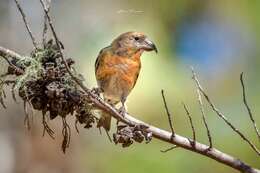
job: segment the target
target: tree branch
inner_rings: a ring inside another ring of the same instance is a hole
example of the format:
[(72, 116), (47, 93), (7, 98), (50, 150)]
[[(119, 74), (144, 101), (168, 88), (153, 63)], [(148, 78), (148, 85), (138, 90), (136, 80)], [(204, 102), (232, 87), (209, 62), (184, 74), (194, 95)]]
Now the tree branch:
[(260, 152), (256, 146), (239, 130), (228, 120), (224, 114), (219, 111), (210, 99), (209, 97), (201, 86), (197, 77), (196, 74), (192, 68), (193, 78), (195, 81), (199, 90), (203, 95), (205, 99), (206, 99), (209, 104), (214, 112), (221, 118), (222, 118), (227, 125), (235, 132), (245, 141), (249, 144), (249, 145), (258, 155), (259, 156), (260, 156)]
[(146, 132), (151, 132), (153, 136), (154, 137), (162, 141), (164, 141), (175, 145), (180, 147), (213, 159), (217, 161), (233, 168), (241, 172), (250, 173), (260, 173), (260, 170), (253, 168), (247, 164), (240, 160), (229, 155), (214, 148), (210, 150), (208, 150), (209, 146), (206, 145), (201, 143), (197, 142), (195, 147), (191, 144), (188, 138), (175, 134), (175, 137), (172, 138), (172, 133), (156, 127), (148, 124), (140, 120), (139, 120), (128, 114), (127, 114), (123, 117), (117, 110), (100, 98), (92, 93), (87, 92), (86, 95), (93, 104), (100, 109), (105, 111), (118, 120), (131, 126), (136, 126), (134, 125), (142, 124), (149, 127)]
[[(128, 114), (123, 116), (113, 107), (107, 103), (105, 101), (95, 94), (89, 89), (84, 86), (83, 90), (85, 91), (85, 95), (89, 101), (93, 103), (94, 106), (108, 113), (112, 116), (119, 121), (124, 123), (130, 126), (135, 126), (141, 124), (148, 127), (146, 130), (149, 134), (151, 132), (154, 138), (177, 146), (191, 151), (213, 159), (223, 164), (233, 168), (241, 172), (250, 173), (260, 173), (260, 170), (253, 168), (247, 164), (242, 161), (214, 148), (208, 150), (209, 146), (203, 144), (196, 141), (196, 146), (191, 144), (189, 139), (185, 137), (181, 136), (177, 134), (172, 138), (172, 133), (159, 128), (148, 124), (140, 120), (139, 120)], [(0, 54), (2, 55), (11, 56), (15, 55), (15, 57), (23, 57), (20, 55), (18, 55), (12, 53), (8, 53), (7, 49), (0, 49)]]
[(52, 21), (50, 17), (49, 12), (46, 6), (43, 1), (44, 0), (40, 0), (40, 2), (43, 8), (44, 12), (46, 16), (51, 30), (55, 40), (56, 44), (61, 56), (63, 64), (65, 65), (66, 69), (69, 74), (80, 87), (86, 92), (91, 92), (89, 91), (91, 90), (84, 86), (84, 85), (71, 71), (71, 70), (68, 65), (64, 57), (63, 52), (61, 47), (61, 43), (60, 40), (59, 40), (54, 28)]
[(15, 52), (0, 46), (0, 56), (6, 59), (9, 57), (12, 58), (17, 59), (21, 59), (22, 57), (22, 56)]
[(178, 146), (176, 145), (173, 146), (164, 150), (159, 150), (163, 153), (165, 153), (172, 150), (176, 148), (178, 148)]
[[(17, 53), (8, 49), (4, 48), (0, 46), (0, 57), (1, 57), (6, 60), (6, 61), (9, 65), (11, 67), (15, 70), (18, 75), (18, 73), (22, 74), (24, 72), (23, 69), (20, 68), (14, 65), (9, 59), (9, 58), (17, 60), (17, 59), (21, 59), (22, 57)], [(1, 74), (0, 77), (7, 75), (5, 74)]]
[(186, 105), (184, 104), (186, 103), (182, 103), (184, 109), (189, 119), (190, 124), (191, 126), (193, 137), (193, 142), (192, 140), (193, 144), (191, 145), (195, 145), (196, 141), (196, 134), (195, 127), (194, 127), (192, 118), (188, 109)]
[(259, 141), (260, 141), (260, 135), (259, 131), (257, 127), (257, 125), (255, 121), (251, 110), (247, 102), (245, 88), (243, 77), (243, 73), (241, 73), (240, 76), (240, 80), (242, 88), (243, 96), (243, 102), (248, 112), (248, 114), (252, 123), (256, 133)]
[[(48, 29), (48, 20), (46, 15), (44, 15), (44, 23), (42, 36), (42, 40), (43, 48), (45, 46), (46, 42), (46, 37)], [(50, 9), (51, 0), (46, 0), (46, 8), (48, 13), (49, 13)]]
[(199, 89), (197, 89), (197, 93), (199, 105), (203, 121), (203, 123), (206, 129), (207, 133), (207, 135), (209, 143), (209, 149), (212, 148), (212, 139), (209, 128), (207, 123), (204, 109), (203, 104), (201, 97), (201, 95)]
[(22, 17), (27, 30), (29, 34), (35, 49), (37, 48), (37, 44), (35, 40), (35, 37), (34, 37), (27, 21), (26, 16), (21, 7), (18, 1), (16, 0), (14, 0), (16, 4), (19, 11), (20, 12)]
[(173, 121), (171, 117), (172, 117), (170, 113), (168, 108), (166, 99), (164, 94), (164, 90), (161, 90), (161, 93), (164, 105), (167, 115), (169, 124), (172, 134), (173, 138), (175, 134), (174, 126), (173, 125)]

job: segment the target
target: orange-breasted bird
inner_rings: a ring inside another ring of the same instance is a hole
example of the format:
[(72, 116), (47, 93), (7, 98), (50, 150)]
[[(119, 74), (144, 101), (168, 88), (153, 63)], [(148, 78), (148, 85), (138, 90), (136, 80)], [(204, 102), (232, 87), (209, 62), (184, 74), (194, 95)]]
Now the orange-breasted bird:
[[(144, 51), (150, 51), (154, 50), (157, 54), (157, 49), (155, 45), (147, 36), (142, 33), (138, 32), (126, 32), (117, 37), (109, 46), (102, 49), (99, 54), (96, 60), (95, 65), (95, 73), (97, 82), (99, 89), (103, 94), (104, 100), (113, 106), (120, 102), (122, 103), (122, 108), (121, 106), (120, 111), (124, 114), (126, 110), (125, 106), (125, 102), (129, 94), (134, 87), (138, 78), (139, 73), (141, 68), (141, 62), (140, 57)], [(111, 115), (105, 112), (101, 112), (101, 116), (97, 125), (97, 127), (103, 127), (106, 131), (110, 131), (111, 119)]]

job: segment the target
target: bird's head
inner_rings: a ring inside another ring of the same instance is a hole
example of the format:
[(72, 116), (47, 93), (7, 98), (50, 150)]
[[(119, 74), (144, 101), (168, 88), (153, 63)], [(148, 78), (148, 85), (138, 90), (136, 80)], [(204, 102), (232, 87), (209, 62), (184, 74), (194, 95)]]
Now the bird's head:
[(132, 53), (142, 51), (140, 52), (147, 51), (153, 51), (153, 49), (156, 53), (158, 52), (156, 47), (154, 43), (144, 34), (139, 32), (126, 32), (117, 37), (112, 43), (112, 47), (117, 51), (122, 52), (120, 53), (125, 53), (127, 52)]

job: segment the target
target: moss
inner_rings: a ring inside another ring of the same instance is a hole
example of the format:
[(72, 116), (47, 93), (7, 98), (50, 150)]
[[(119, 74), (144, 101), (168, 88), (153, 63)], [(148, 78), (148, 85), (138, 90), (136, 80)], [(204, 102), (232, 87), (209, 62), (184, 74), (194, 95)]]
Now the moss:
[(44, 70), (41, 61), (42, 57), (40, 55), (38, 58), (26, 57), (24, 57), (17, 62), (18, 65), (25, 66), (25, 70), (23, 75), (19, 76), (16, 80), (15, 89), (19, 89), (25, 87), (25, 83), (28, 81), (35, 81), (41, 78)]
[[(50, 40), (44, 47), (44, 49), (36, 49), (31, 52), (30, 56), (25, 56), (19, 59), (12, 60), (12, 63), (23, 73), (16, 73), (12, 66), (7, 74), (7, 78), (14, 77), (13, 87), (12, 88), (17, 91), (20, 97), (34, 109), (42, 112), (44, 130), (52, 137), (54, 133), (50, 128), (44, 118), (48, 115), (51, 120), (58, 116), (62, 117), (63, 127), (62, 133), (64, 137), (62, 145), (62, 149), (65, 153), (65, 149), (68, 147), (70, 136), (70, 129), (66, 121), (66, 117), (69, 115), (75, 115), (75, 121), (80, 123), (86, 128), (91, 128), (96, 119), (92, 113), (92, 105), (88, 102), (77, 84), (66, 69), (56, 45)], [(4, 106), (3, 102), (4, 84), (7, 80), (2, 77), (0, 85), (0, 102)], [(74, 60), (70, 59), (66, 59), (69, 68), (73, 69)], [(76, 76), (81, 77), (74, 69), (73, 72)], [(79, 79), (83, 80), (82, 77)]]

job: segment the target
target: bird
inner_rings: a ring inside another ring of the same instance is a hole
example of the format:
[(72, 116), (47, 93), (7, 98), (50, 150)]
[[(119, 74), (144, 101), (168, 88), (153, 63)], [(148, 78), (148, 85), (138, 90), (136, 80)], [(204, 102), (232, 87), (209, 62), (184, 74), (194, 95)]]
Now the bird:
[[(126, 112), (126, 107), (125, 103), (127, 98), (131, 91), (134, 87), (138, 78), (141, 67), (141, 62), (140, 57), (144, 51), (153, 51), (158, 52), (155, 45), (144, 33), (140, 32), (131, 31), (122, 34), (115, 38), (110, 45), (104, 48), (100, 51), (95, 63), (95, 74), (97, 82), (99, 93), (101, 93), (105, 101), (111, 105), (114, 106), (121, 102), (122, 106), (119, 110), (124, 116)], [(109, 131), (111, 126), (111, 115), (103, 111), (101, 111), (99, 120), (97, 124), (97, 128), (103, 127), (107, 131)]]

